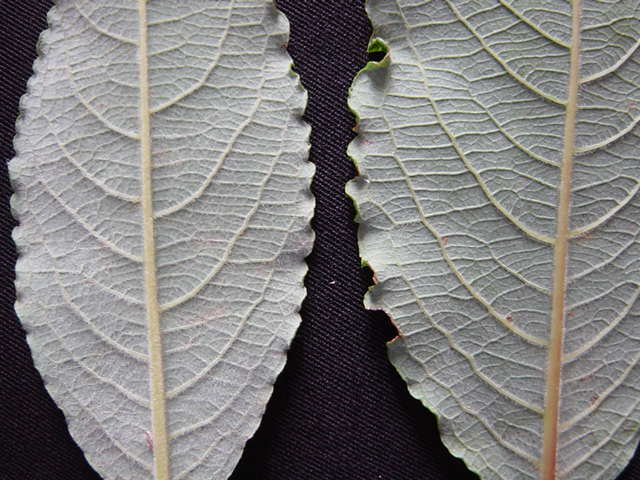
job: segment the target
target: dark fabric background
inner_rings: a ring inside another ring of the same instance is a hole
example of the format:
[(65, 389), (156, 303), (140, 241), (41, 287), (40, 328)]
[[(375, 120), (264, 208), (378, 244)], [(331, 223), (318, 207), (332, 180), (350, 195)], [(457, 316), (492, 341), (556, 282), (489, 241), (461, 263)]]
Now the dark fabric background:
[[(346, 105), (347, 90), (355, 73), (364, 65), (370, 29), (361, 0), (279, 0), (279, 5), (291, 21), (290, 52), (310, 98), (305, 119), (313, 126), (311, 160), (318, 166), (313, 188), (318, 203), (314, 224), (317, 237), (306, 282), (309, 293), (302, 310), (303, 323), (290, 351), (287, 366), (278, 381), (259, 430), (247, 446), (232, 480), (463, 480), (477, 478), (441, 446), (434, 417), (409, 395), (404, 385), (386, 359), (385, 342), (396, 334), (384, 314), (364, 311), (360, 300), (370, 281), (370, 273), (360, 269), (352, 205), (344, 194), (344, 184), (356, 174), (345, 152), (355, 122)], [(5, 164), (13, 155), (12, 142), (19, 98), (23, 94), (35, 55), (37, 37), (44, 27), (51, 0), (0, 0), (0, 157), (0, 311), (0, 480), (99, 480), (67, 433), (63, 416), (46, 393), (38, 373), (34, 370), (23, 332), (14, 313), (13, 271), (16, 255), (10, 236), (14, 223), (9, 210), (10, 187)], [(640, 479), (640, 462), (636, 458), (621, 478), (625, 480)]]

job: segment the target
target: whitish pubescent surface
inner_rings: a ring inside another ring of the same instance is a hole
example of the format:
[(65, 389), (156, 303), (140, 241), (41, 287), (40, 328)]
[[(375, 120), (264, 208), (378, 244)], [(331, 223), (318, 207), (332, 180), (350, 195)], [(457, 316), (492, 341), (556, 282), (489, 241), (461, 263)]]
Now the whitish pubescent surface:
[(49, 17), (51, 29), (41, 37), (41, 50), (18, 123), (17, 156), (9, 166), (15, 193), (12, 204), (20, 226), (16, 229), (18, 314), (26, 329), (36, 364), (50, 393), (65, 414), (71, 433), (95, 469), (106, 479), (137, 480), (225, 479), (231, 474), (246, 441), (256, 429), (300, 319), (297, 313), (304, 295), (302, 282), (312, 241), (309, 220), (314, 206), (309, 189), (313, 166), (306, 161), (309, 128), (300, 120), (306, 101), (285, 49), (289, 25), (272, 1), (256, 0), (58, 0)]
[[(381, 282), (367, 296), (368, 307), (387, 311), (402, 335), (390, 345), (390, 357), (414, 395), (437, 414), (444, 443), (484, 479), (614, 479), (625, 466), (638, 444), (640, 385), (639, 233), (640, 120), (640, 5), (637, 1), (559, 0), (369, 0), (368, 7), (376, 36), (388, 43), (388, 59), (361, 72), (353, 87), (350, 103), (359, 117), (360, 136), (349, 147), (362, 176), (348, 187), (359, 209), (361, 253)], [(371, 48), (384, 49), (378, 40)]]

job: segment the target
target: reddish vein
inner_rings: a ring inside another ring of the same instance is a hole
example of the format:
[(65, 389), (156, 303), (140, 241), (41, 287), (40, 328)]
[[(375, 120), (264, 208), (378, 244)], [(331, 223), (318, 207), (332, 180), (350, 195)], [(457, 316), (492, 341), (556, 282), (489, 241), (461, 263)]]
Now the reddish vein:
[(567, 276), (567, 262), (568, 258), (572, 176), (573, 159), (575, 151), (575, 130), (579, 81), (581, 0), (572, 0), (572, 32), (570, 52), (570, 67), (568, 85), (568, 97), (566, 109), (564, 132), (563, 156), (559, 189), (559, 201), (557, 215), (557, 232), (554, 253), (553, 287), (548, 365), (546, 383), (544, 425), (540, 480), (556, 480), (561, 383), (561, 374)]

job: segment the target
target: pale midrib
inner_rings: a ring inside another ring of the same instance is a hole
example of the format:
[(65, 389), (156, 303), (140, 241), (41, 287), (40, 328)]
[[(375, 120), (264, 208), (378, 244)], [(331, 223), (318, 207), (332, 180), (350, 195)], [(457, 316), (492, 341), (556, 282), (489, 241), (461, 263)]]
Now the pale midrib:
[(140, 129), (141, 181), (142, 196), (141, 200), (143, 220), (143, 260), (149, 357), (150, 397), (154, 475), (154, 480), (170, 480), (167, 431), (166, 426), (166, 403), (160, 321), (160, 313), (157, 290), (155, 237), (154, 226), (152, 176), (151, 125), (151, 115), (149, 99), (148, 45), (147, 41), (148, 29), (147, 23), (146, 0), (138, 0), (139, 24), (139, 50)]
[(563, 345), (568, 252), (570, 236), (569, 230), (573, 158), (575, 153), (575, 132), (579, 81), (581, 0), (572, 0), (572, 32), (570, 52), (570, 64), (568, 84), (568, 95), (565, 119), (563, 154), (559, 192), (559, 199), (557, 215), (557, 232), (554, 253), (553, 288), (548, 362), (547, 367), (543, 440), (540, 473), (540, 480), (555, 480), (556, 478), (561, 381), (562, 353)]

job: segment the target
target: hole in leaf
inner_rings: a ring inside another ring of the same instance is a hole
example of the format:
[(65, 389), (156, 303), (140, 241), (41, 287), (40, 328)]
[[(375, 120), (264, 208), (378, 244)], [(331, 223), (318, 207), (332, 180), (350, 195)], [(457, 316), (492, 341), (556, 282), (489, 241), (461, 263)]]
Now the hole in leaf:
[(381, 62), (384, 58), (386, 56), (386, 52), (382, 51), (369, 51), (368, 54), (367, 61), (370, 62)]
[(389, 48), (387, 44), (381, 39), (375, 37), (370, 43), (368, 47), (368, 62), (382, 62), (389, 52)]

